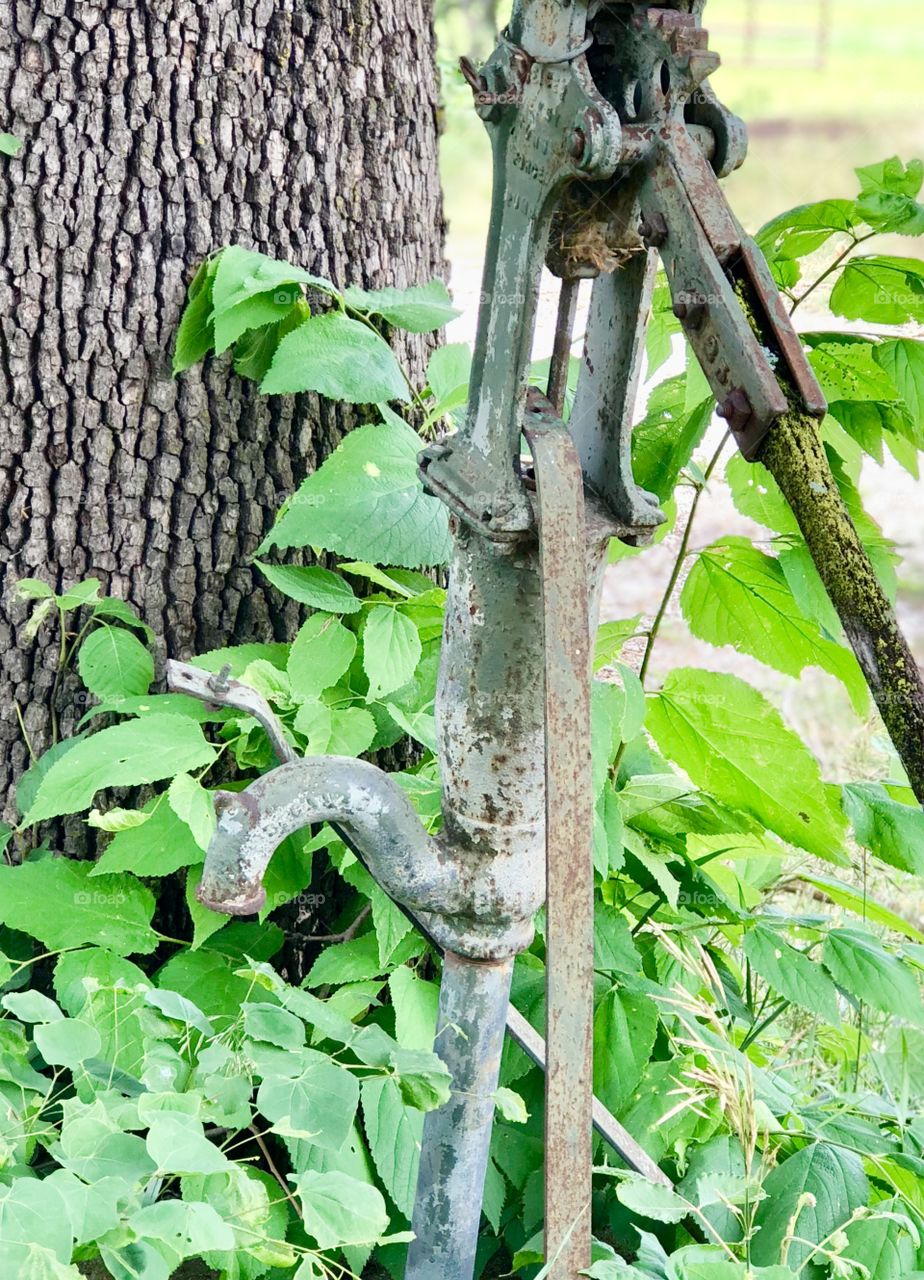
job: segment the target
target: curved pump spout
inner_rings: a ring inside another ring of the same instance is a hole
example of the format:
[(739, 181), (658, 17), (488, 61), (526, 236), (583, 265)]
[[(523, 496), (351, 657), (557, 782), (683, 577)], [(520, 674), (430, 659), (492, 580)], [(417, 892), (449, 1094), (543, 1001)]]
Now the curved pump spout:
[(372, 874), (387, 893), (409, 908), (451, 914), (459, 913), (465, 905), (457, 867), (446, 857), (439, 843), (427, 834), (404, 792), (384, 773), (372, 765), (352, 758), (329, 756), (304, 759), (282, 765), (238, 793), (221, 792), (216, 799), (217, 827), (206, 857), (197, 897), (208, 907), (226, 914), (247, 915), (259, 911), (266, 899), (262, 881), (273, 852), (286, 837), (308, 825), (332, 822), (360, 853)]

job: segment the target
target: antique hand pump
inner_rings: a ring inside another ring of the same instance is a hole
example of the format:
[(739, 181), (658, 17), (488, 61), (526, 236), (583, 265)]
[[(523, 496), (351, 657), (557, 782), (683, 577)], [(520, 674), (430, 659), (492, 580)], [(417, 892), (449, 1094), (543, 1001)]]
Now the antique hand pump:
[[(677, 0), (659, 6), (592, 0), (520, 0), (494, 54), (480, 71), (462, 62), (494, 149), (494, 194), (468, 414), (460, 433), (422, 451), (422, 483), (449, 508), (454, 541), (436, 712), (445, 822), (440, 837), (428, 837), (400, 790), (370, 764), (333, 757), (296, 760), (264, 700), (239, 685), (172, 663), (171, 687), (250, 712), (264, 724), (283, 764), (237, 795), (224, 795), (200, 890), (202, 900), (219, 910), (247, 915), (263, 903), (261, 880), (272, 852), (289, 832), (327, 820), (445, 955), (436, 1048), (453, 1073), (453, 1099), (426, 1118), (407, 1280), (472, 1280), (504, 1025), (547, 1070), (545, 1248), (552, 1280), (574, 1280), (590, 1263), (591, 1139), (594, 1125), (632, 1167), (663, 1183), (665, 1176), (592, 1096), (593, 884), (590, 755), (590, 646), (607, 546), (612, 536), (642, 545), (663, 519), (655, 498), (635, 485), (631, 465), (631, 427), (652, 284), (660, 254), (680, 321), (744, 455), (756, 458), (775, 429), (798, 414), (810, 421), (824, 415), (825, 403), (760, 253), (730, 212), (716, 181), (744, 161), (744, 125), (721, 106), (705, 81), (718, 64), (700, 20), (705, 0)], [(547, 1044), (507, 1005), (513, 959), (533, 938), (533, 916), (546, 902)], [(540, 277), (545, 262), (562, 280), (558, 332), (547, 393), (527, 387)], [(577, 281), (595, 278), (579, 382), (567, 427), (562, 418)]]

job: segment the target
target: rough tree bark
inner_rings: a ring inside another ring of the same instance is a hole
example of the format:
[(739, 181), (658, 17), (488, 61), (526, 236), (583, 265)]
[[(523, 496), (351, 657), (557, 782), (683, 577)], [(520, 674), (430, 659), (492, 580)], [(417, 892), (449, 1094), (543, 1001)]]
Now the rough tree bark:
[[(227, 358), (172, 380), (170, 352), (191, 271), (203, 256), (230, 241), (295, 261), (340, 283), (410, 285), (441, 274), (442, 219), (437, 171), (437, 87), (429, 0), (0, 0), (0, 127), (25, 139), (21, 157), (0, 162), (0, 802), (29, 760), (16, 705), (36, 750), (48, 743), (48, 704), (58, 654), (50, 627), (32, 644), (21, 638), (26, 609), (11, 598), (17, 577), (44, 577), (61, 589), (88, 575), (100, 577), (108, 593), (130, 600), (157, 632), (160, 649), (180, 657), (223, 644), (290, 636), (296, 618), (246, 564), (281, 501), (337, 442), (350, 423), (343, 413), (311, 396), (263, 403), (232, 374)], [(62, 706), (65, 731), (83, 708)], [(414, 339), (408, 353), (419, 362), (424, 346)]]

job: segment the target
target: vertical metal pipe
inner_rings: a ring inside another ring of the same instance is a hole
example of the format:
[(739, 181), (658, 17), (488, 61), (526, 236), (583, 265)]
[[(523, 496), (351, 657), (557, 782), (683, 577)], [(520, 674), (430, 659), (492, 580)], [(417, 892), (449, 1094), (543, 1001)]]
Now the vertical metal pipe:
[(435, 1050), (450, 1070), (453, 1082), (451, 1099), (442, 1107), (426, 1114), (413, 1223), (415, 1238), (409, 1248), (405, 1280), (472, 1280), (474, 1268), (501, 1055), (503, 1047), (513, 961), (476, 962), (449, 952), (445, 954)]
[(580, 280), (563, 279), (561, 283), (554, 341), (550, 365), (547, 394), (548, 398), (559, 417), (563, 415), (569, 375), (574, 325), (579, 294)]

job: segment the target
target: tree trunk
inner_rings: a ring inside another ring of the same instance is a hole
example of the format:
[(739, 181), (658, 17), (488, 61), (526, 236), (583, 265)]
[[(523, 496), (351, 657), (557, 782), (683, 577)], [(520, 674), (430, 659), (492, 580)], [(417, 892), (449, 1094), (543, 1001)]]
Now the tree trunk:
[[(419, 284), (442, 272), (442, 220), (437, 171), (438, 96), (430, 6), (421, 0), (0, 0), (0, 128), (25, 140), (20, 157), (0, 160), (0, 593), (0, 802), (30, 760), (16, 706), (36, 752), (49, 745), (48, 705), (57, 659), (57, 639), (49, 625), (33, 643), (21, 636), (27, 609), (12, 599), (16, 578), (41, 577), (62, 589), (89, 575), (136, 606), (157, 633), (159, 649), (180, 657), (229, 643), (292, 637), (297, 611), (269, 592), (247, 563), (282, 500), (349, 429), (347, 414), (310, 396), (263, 401), (233, 374), (227, 357), (173, 380), (170, 366), (173, 341), (192, 271), (203, 257), (230, 241), (290, 260), (338, 282), (370, 286)], [(82, 711), (71, 692), (60, 709), (65, 733)], [(425, 343), (414, 339), (405, 352), (419, 366)]]

